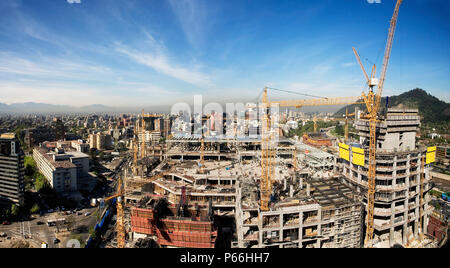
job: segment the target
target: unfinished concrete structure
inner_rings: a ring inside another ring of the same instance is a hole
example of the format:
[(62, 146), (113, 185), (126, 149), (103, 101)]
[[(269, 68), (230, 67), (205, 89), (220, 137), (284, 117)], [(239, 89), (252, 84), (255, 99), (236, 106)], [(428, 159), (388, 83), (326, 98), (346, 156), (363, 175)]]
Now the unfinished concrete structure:
[[(188, 137), (176, 136), (169, 140), (161, 162), (154, 170), (155, 174), (171, 170), (163, 176), (151, 182), (151, 187), (129, 193), (124, 197), (128, 204), (137, 204), (148, 194), (165, 198), (172, 205), (179, 204), (185, 194), (186, 203), (195, 207), (204, 208), (210, 205), (215, 217), (215, 223), (234, 233), (230, 243), (240, 247), (359, 247), (361, 242), (361, 203), (358, 196), (353, 193), (351, 189), (343, 184), (341, 177), (333, 175), (334, 155), (292, 140), (282, 139), (276, 147), (277, 161), (274, 183), (273, 200), (270, 211), (261, 211), (259, 201), (259, 187), (261, 175), (260, 156), (260, 140), (255, 138), (233, 139), (218, 137), (205, 137), (205, 164), (203, 172), (199, 167), (201, 151), (200, 146), (200, 137)], [(142, 218), (139, 223), (135, 221), (129, 221), (131, 237), (140, 238), (149, 237), (148, 226), (142, 230)], [(224, 233), (218, 233), (219, 239)], [(294, 173), (294, 165), (297, 169)]]
[(240, 248), (251, 247), (261, 248), (274, 247), (286, 248), (293, 247), (297, 248), (360, 247), (361, 243), (361, 203), (358, 196), (348, 187), (344, 185), (339, 177), (317, 178), (311, 178), (307, 172), (293, 174), (292, 178), (284, 178), (277, 199), (272, 202), (269, 211), (261, 211), (254, 191), (257, 185), (250, 186), (248, 181), (243, 183), (237, 190), (236, 216), (237, 240), (233, 245)]
[[(426, 153), (426, 148), (417, 148), (415, 141), (416, 133), (420, 124), (420, 120), (417, 109), (388, 109), (387, 113), (377, 125), (376, 180), (376, 186), (374, 216), (374, 245), (381, 247), (391, 247), (395, 244), (407, 245), (412, 234), (415, 239), (419, 238), (420, 187), (422, 186), (424, 194), (423, 215), (423, 230), (427, 230), (429, 214), (431, 210), (427, 202), (431, 199), (427, 193), (431, 186), (428, 165), (424, 164), (424, 176), (423, 185), (421, 185), (421, 162)], [(367, 192), (368, 160), (369, 121), (358, 119), (356, 123), (356, 128), (359, 132), (360, 138), (360, 144), (350, 144), (350, 146), (366, 149), (364, 167), (353, 163), (353, 153), (348, 160), (338, 158), (337, 165), (338, 171), (344, 175), (346, 183), (356, 191), (364, 196)], [(366, 208), (368, 199), (364, 198), (363, 201)]]
[[(179, 204), (184, 195), (187, 203), (194, 208), (204, 209), (209, 206), (214, 213), (213, 224), (230, 230), (234, 235), (230, 242), (232, 247), (313, 247), (317, 248), (336, 247), (363, 247), (367, 183), (368, 155), (364, 166), (353, 165), (351, 153), (348, 161), (338, 158), (330, 148), (327, 152), (295, 140), (281, 138), (276, 148), (275, 176), (272, 180), (273, 189), (269, 211), (262, 211), (260, 206), (261, 146), (259, 137), (233, 138), (218, 136), (204, 136), (204, 164), (201, 169), (201, 136), (190, 136), (176, 135), (167, 140), (167, 146), (157, 148), (152, 155), (162, 161), (151, 173), (156, 174), (170, 170), (167, 174), (151, 182), (151, 187), (125, 195), (126, 203), (137, 204), (148, 194), (166, 199), (171, 206)], [(408, 244), (412, 234), (418, 235), (419, 218), (421, 157), (425, 154), (424, 148), (415, 148), (415, 133), (420, 123), (416, 110), (398, 110), (390, 109), (383, 120), (378, 124), (377, 181), (375, 211), (375, 246), (388, 247), (397, 244)], [(366, 148), (369, 131), (367, 122), (359, 119), (356, 123), (361, 139), (360, 143), (349, 146)], [(427, 192), (430, 188), (428, 170), (425, 164), (423, 225), (426, 229), (429, 210)], [(131, 237), (139, 238), (150, 237), (145, 232), (141, 233), (132, 222), (128, 222), (132, 231)], [(217, 229), (217, 240), (222, 240), (223, 230)]]

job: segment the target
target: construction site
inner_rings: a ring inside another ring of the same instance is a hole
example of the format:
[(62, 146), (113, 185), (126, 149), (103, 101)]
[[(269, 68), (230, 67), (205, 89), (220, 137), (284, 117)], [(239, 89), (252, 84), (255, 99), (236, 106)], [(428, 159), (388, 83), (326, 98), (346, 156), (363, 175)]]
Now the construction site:
[[(135, 126), (135, 137), (131, 146), (133, 154), (129, 167), (118, 181), (117, 194), (109, 198), (117, 198), (116, 237), (107, 244), (111, 247), (142, 247), (150, 245), (161, 247), (214, 248), (342, 248), (379, 247), (436, 247), (437, 242), (426, 231), (432, 209), (428, 206), (430, 184), (429, 164), (434, 161), (436, 147), (417, 147), (415, 138), (420, 125), (418, 110), (388, 108), (381, 112), (380, 103), (399, 11), (402, 0), (398, 0), (391, 20), (382, 69), (379, 78), (375, 78), (376, 70), (375, 65), (369, 78), (357, 52), (353, 49), (364, 74), (368, 92), (350, 97), (269, 101), (269, 86), (263, 89), (261, 102), (257, 107), (247, 106), (241, 114), (209, 114), (199, 118), (191, 115), (184, 132), (170, 133), (165, 125), (166, 137), (165, 144), (157, 144), (162, 132), (160, 125), (164, 116), (142, 114)], [(299, 140), (280, 136), (277, 115), (269, 111), (274, 107), (287, 107), (344, 106), (350, 104), (365, 104), (366, 110), (354, 112), (354, 119), (349, 119), (349, 114), (340, 120), (345, 122), (345, 138), (330, 137), (316, 129)], [(348, 126), (351, 122), (355, 127), (360, 140), (348, 138)], [(194, 131), (192, 122), (199, 122), (201, 127)]]

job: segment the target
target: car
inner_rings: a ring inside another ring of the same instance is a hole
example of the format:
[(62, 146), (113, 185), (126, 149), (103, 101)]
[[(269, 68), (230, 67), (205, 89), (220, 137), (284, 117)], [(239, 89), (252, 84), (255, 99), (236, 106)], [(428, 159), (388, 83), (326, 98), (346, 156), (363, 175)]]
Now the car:
[(41, 221), (39, 221), (35, 224), (39, 225), (43, 225), (45, 223)]
[(89, 212), (87, 212), (83, 215), (88, 216), (92, 214)]
[(10, 225), (11, 223), (7, 221), (3, 221), (2, 224), (3, 225)]
[(7, 237), (7, 234), (5, 232), (1, 232), (3, 233), (0, 233), (0, 237)]
[(60, 242), (60, 240), (56, 238), (54, 238), (53, 241), (54, 244), (56, 244)]

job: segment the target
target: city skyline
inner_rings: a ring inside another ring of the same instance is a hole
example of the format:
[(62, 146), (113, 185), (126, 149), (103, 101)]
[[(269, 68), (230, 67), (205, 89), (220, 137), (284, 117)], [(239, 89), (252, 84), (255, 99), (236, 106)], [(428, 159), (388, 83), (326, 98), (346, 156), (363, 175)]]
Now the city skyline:
[[(32, 102), (80, 106), (96, 104), (121, 107), (137, 105), (170, 105), (176, 102), (191, 102), (194, 94), (202, 94), (205, 101), (235, 102), (255, 100), (265, 85), (311, 94), (330, 97), (359, 95), (364, 89), (364, 78), (351, 49), (355, 45), (368, 72), (373, 62), (380, 71), (387, 32), (394, 1), (383, 1), (379, 4), (364, 0), (345, 1), (245, 1), (190, 1), (184, 0), (150, 1), (98, 1), (88, 0), (28, 1), (8, 0), (0, 2), (0, 9), (5, 16), (0, 17), (0, 90), (3, 94), (0, 103), (13, 103)], [(447, 89), (449, 56), (447, 47), (449, 22), (446, 18), (450, 5), (445, 1), (417, 1), (408, 1), (399, 17), (397, 34), (388, 71), (384, 95), (395, 95), (419, 87), (447, 102), (450, 98)], [(273, 93), (273, 98), (293, 97), (288, 94)]]

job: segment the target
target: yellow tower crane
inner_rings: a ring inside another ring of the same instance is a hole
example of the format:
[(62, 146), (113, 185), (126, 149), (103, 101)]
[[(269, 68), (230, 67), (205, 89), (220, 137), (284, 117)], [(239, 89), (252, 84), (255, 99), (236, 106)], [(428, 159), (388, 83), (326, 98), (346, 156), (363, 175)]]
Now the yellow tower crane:
[(133, 140), (133, 173), (136, 177), (138, 174), (138, 159), (137, 161), (138, 155), (138, 146), (136, 137), (134, 137)]
[(142, 186), (158, 179), (165, 175), (174, 171), (174, 168), (163, 172), (153, 176), (149, 178), (140, 178), (142, 179), (134, 178), (126, 178), (124, 182), (120, 176), (117, 182), (117, 187), (116, 194), (110, 196), (103, 199), (103, 202), (106, 202), (114, 198), (116, 198), (117, 219), (116, 224), (117, 244), (117, 248), (125, 248), (125, 237), (124, 214), (124, 200), (125, 194), (128, 194), (138, 188)]
[(114, 198), (118, 198), (116, 200), (117, 218), (116, 225), (117, 243), (117, 247), (120, 248), (124, 248), (125, 246), (125, 239), (124, 218), (123, 201), (124, 191), (123, 186), (123, 182), (121, 177), (120, 176), (117, 182), (117, 187), (116, 194), (113, 195), (104, 199), (104, 203), (105, 202)]
[(344, 139), (346, 143), (348, 141), (349, 131), (349, 127), (348, 129), (349, 123), (349, 117), (354, 116), (355, 116), (355, 113), (351, 113), (351, 114), (348, 113), (348, 109), (346, 109), (345, 120), (345, 130)]
[[(203, 173), (204, 171), (204, 164), (205, 166), (204, 159), (204, 137), (209, 135), (209, 130), (207, 130), (205, 134), (203, 131), (203, 128), (202, 130), (201, 142), (201, 146), (200, 148), (201, 152), (200, 157), (200, 163), (201, 167), (200, 168), (200, 172)], [(206, 119), (210, 119), (212, 117), (208, 115), (207, 114)]]
[(314, 133), (317, 133), (318, 129), (317, 122), (317, 117), (315, 114), (313, 118), (314, 126)]
[[(375, 79), (375, 67), (373, 67), (370, 80), (365, 71), (355, 47), (353, 50), (362, 69), (368, 85), (369, 87), (368, 95), (362, 94), (368, 113), (361, 117), (369, 121), (370, 136), (369, 151), (368, 187), (367, 200), (367, 218), (365, 244), (366, 247), (372, 247), (374, 227), (374, 206), (376, 178), (376, 125), (378, 121), (378, 113), (388, 65), (389, 61), (398, 18), (399, 8), (403, 0), (397, 0), (393, 16), (390, 22), (390, 26), (383, 62), (383, 64), (379, 80)], [(377, 85), (377, 92), (375, 95), (373, 88)]]
[(144, 159), (146, 155), (145, 137), (146, 129), (144, 115), (145, 117), (144, 110), (142, 110), (141, 119), (141, 126), (140, 130), (141, 136), (141, 144), (140, 153), (141, 159)]

